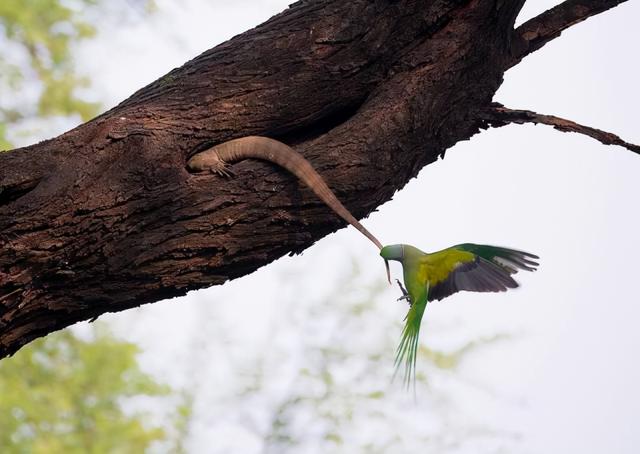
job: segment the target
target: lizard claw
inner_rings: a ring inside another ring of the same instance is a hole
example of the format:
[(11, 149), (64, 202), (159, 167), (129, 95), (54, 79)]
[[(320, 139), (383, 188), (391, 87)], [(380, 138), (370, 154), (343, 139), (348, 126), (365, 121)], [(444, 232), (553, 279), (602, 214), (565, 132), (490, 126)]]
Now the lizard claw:
[(228, 164), (224, 162), (220, 162), (220, 165), (215, 168), (210, 169), (212, 173), (228, 178), (235, 176), (235, 175)]

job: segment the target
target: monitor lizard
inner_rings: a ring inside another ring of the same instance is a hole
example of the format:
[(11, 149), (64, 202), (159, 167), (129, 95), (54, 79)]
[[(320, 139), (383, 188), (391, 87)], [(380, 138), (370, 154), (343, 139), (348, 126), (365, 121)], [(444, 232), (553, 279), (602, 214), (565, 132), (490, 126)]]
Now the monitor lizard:
[(309, 187), (314, 193), (318, 197), (339, 216), (363, 234), (381, 250), (383, 246), (378, 239), (365, 228), (349, 211), (339, 200), (323, 179), (306, 158), (289, 146), (277, 140), (261, 136), (248, 136), (228, 141), (214, 146), (196, 154), (189, 159), (186, 167), (193, 172), (201, 172), (206, 171), (227, 177), (233, 175), (228, 164), (248, 159), (255, 159), (267, 161), (278, 165), (286, 169)]

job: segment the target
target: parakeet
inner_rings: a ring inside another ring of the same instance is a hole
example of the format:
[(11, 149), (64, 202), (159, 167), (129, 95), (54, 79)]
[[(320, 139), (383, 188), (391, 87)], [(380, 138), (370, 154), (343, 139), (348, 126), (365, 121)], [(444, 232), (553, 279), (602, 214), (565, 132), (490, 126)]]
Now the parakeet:
[(511, 288), (516, 288), (519, 284), (510, 276), (520, 269), (534, 271), (538, 265), (536, 261), (539, 257), (530, 253), (499, 247), (467, 243), (458, 245), (433, 253), (426, 253), (413, 246), (402, 244), (384, 246), (380, 252), (387, 265), (390, 259), (402, 262), (405, 288), (398, 282), (403, 293), (402, 299), (407, 299), (410, 307), (397, 351), (395, 361), (396, 373), (404, 361), (404, 379), (407, 386), (415, 377), (416, 358), (421, 321), (428, 301), (439, 300), (459, 291), (492, 292), (501, 292)]

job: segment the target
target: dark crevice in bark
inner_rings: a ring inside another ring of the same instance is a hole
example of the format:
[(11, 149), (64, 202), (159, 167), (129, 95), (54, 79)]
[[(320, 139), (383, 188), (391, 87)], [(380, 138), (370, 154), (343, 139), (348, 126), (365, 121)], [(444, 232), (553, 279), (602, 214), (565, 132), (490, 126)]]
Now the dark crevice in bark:
[(363, 104), (365, 100), (361, 100), (351, 105), (342, 106), (334, 111), (328, 113), (320, 118), (308, 127), (303, 129), (299, 129), (280, 135), (274, 133), (273, 138), (277, 139), (292, 146), (306, 142), (309, 142), (327, 133), (345, 123), (354, 116)]
[(263, 135), (283, 140), (308, 158), (349, 210), (360, 219), (388, 200), (424, 167), (460, 140), (468, 139), (488, 123), (483, 116), (502, 80), (505, 70), (513, 64), (513, 23), (524, 1), (481, 0), (312, 0), (300, 2), (260, 26), (206, 52), (144, 88), (107, 113), (54, 139), (0, 155), (0, 193), (7, 197), (0, 207), (0, 358), (9, 355), (34, 338), (81, 320), (179, 295), (245, 275), (283, 255), (301, 251), (345, 223), (288, 173), (270, 164), (250, 159), (233, 165), (234, 179), (186, 172), (188, 157), (215, 144), (246, 135)]
[(40, 181), (40, 179), (33, 180), (23, 180), (18, 183), (12, 185), (8, 185), (2, 188), (0, 192), (0, 206), (7, 205), (30, 192), (31, 190), (35, 189)]

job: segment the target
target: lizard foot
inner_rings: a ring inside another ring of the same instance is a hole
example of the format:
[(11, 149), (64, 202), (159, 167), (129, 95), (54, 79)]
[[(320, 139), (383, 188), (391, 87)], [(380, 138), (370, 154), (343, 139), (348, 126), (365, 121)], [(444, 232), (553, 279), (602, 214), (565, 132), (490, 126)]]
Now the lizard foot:
[(209, 170), (213, 173), (224, 177), (230, 178), (234, 176), (236, 176), (235, 175), (231, 169), (231, 167), (225, 162), (220, 161), (218, 166), (214, 168), (213, 167)]

